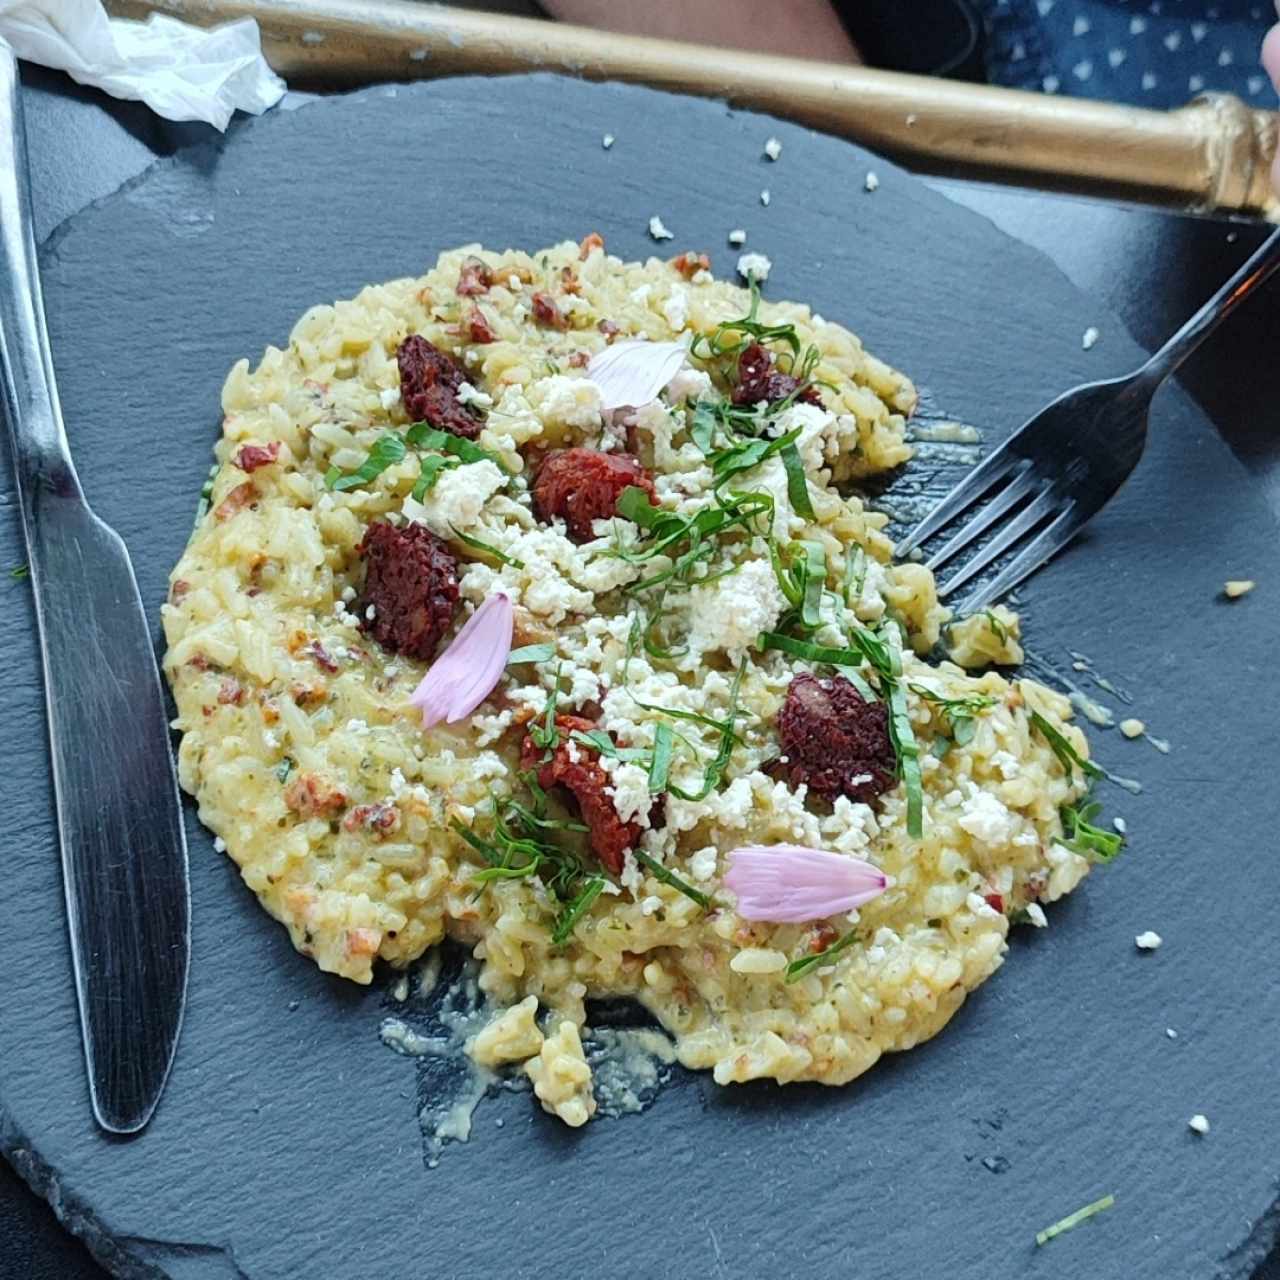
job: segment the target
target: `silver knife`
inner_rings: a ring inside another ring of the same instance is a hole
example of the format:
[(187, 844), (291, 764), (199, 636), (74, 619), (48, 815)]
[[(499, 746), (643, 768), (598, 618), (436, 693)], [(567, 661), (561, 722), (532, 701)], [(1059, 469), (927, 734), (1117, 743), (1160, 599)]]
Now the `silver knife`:
[(169, 1074), (183, 1016), (190, 948), (190, 906), (187, 855), (164, 699), (146, 616), (124, 542), (88, 507), (71, 460), (54, 379), (35, 254), (26, 148), (16, 61), (0, 40), (0, 388), (10, 431), (41, 649), (71, 955), (94, 1115), (104, 1130), (135, 1133), (149, 1121)]

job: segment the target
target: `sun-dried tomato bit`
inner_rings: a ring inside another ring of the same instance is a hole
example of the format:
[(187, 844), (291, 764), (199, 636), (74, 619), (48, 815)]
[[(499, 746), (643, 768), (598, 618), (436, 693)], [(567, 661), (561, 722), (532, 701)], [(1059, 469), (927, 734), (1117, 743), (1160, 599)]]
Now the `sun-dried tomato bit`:
[(176, 603), (184, 597), (190, 590), (190, 584), (187, 580), (181, 579), (175, 579), (171, 585), (170, 589), (169, 598), (171, 603)]
[(344, 792), (317, 774), (308, 772), (301, 774), (286, 786), (283, 795), (285, 806), (302, 817), (333, 816), (345, 809), (348, 800)]
[(393, 804), (383, 803), (357, 805), (350, 809), (342, 820), (342, 828), (349, 832), (367, 830), (379, 835), (389, 834), (399, 829), (401, 817), (399, 808)]
[(593, 521), (615, 516), (617, 500), (626, 487), (636, 487), (645, 491), (653, 503), (656, 499), (652, 478), (636, 458), (626, 453), (604, 453), (583, 446), (549, 454), (537, 473), (533, 488), (534, 513), (545, 522), (559, 517), (565, 521), (569, 537), (580, 543), (594, 538)]
[(604, 250), (605, 244), (604, 238), (598, 232), (590, 232), (581, 240), (579, 247), (579, 258), (585, 261), (593, 250), (597, 249)]
[(983, 896), (986, 903), (996, 912), (1003, 914), (1005, 908), (1003, 895), (997, 892), (989, 892)]
[(670, 260), (672, 267), (687, 280), (691, 280), (700, 271), (710, 271), (711, 265), (711, 258), (705, 253), (684, 252)]
[(243, 687), (238, 680), (231, 677), (226, 677), (221, 682), (218, 694), (218, 703), (224, 705), (243, 705), (245, 695)]
[(251, 473), (261, 468), (274, 463), (278, 460), (281, 446), (279, 441), (265, 445), (245, 444), (240, 447), (233, 459), (236, 466), (247, 473)]
[(357, 608), (361, 628), (387, 650), (428, 662), (435, 654), (439, 642), (452, 623), (459, 604), (457, 560), (445, 543), (423, 525), (411, 524), (399, 529), (382, 520), (369, 524), (358, 550), (365, 563), (365, 585)]
[(496, 341), (496, 335), (488, 319), (477, 305), (473, 305), (467, 315), (466, 320), (467, 333), (471, 342), (477, 344), (488, 344)]
[(260, 496), (256, 485), (249, 479), (231, 489), (215, 509), (214, 515), (216, 521), (223, 522), (247, 507), (252, 507)]
[(571, 740), (573, 732), (585, 733), (597, 728), (593, 721), (575, 715), (560, 715), (555, 718), (560, 741), (546, 761), (546, 749), (537, 745), (531, 734), (526, 736), (521, 747), (521, 769), (536, 769), (538, 785), (545, 790), (558, 786), (564, 787), (575, 799), (583, 821), (588, 826), (590, 849), (602, 865), (614, 875), (622, 874), (626, 851), (638, 843), (641, 828), (636, 824), (621, 822), (609, 793), (610, 778), (599, 761), (599, 753), (587, 745)]
[(532, 295), (532, 310), (535, 321), (541, 326), (563, 331), (568, 328), (568, 317), (563, 313), (555, 299), (545, 292), (539, 291)]
[(486, 293), (492, 285), (492, 271), (480, 258), (470, 257), (463, 262), (455, 292), (461, 296), (471, 296)]
[(484, 421), (472, 409), (462, 406), (457, 399), (458, 390), (466, 380), (466, 374), (452, 359), (420, 335), (411, 334), (402, 341), (397, 350), (401, 397), (406, 412), (412, 421), (424, 421), (435, 427), (469, 439), (479, 435)]
[(318, 638), (303, 646), (302, 652), (313, 660), (319, 668), (331, 674), (338, 672), (339, 665)]
[(785, 773), (792, 786), (807, 785), (812, 792), (829, 798), (844, 794), (851, 800), (869, 802), (895, 785), (895, 755), (889, 735), (887, 711), (882, 703), (865, 701), (851, 682), (839, 675), (823, 679), (803, 672), (792, 678), (776, 722), (785, 763)]
[(561, 268), (560, 277), (560, 288), (565, 294), (578, 295), (581, 291), (581, 284), (576, 272), (572, 265), (566, 265)]
[(737, 382), (732, 395), (733, 404), (741, 406), (751, 406), (763, 401), (771, 403), (784, 399), (798, 391), (798, 400), (821, 406), (821, 394), (815, 385), (810, 385), (799, 391), (801, 384), (797, 378), (777, 369), (774, 353), (758, 343), (752, 343), (741, 352), (738, 363)]

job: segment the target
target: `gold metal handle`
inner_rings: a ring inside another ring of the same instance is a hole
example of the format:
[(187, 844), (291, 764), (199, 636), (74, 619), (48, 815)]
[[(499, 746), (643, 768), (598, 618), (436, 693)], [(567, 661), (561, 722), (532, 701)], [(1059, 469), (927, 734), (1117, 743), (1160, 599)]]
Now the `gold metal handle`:
[(551, 71), (599, 80), (612, 79), (718, 98), (788, 118), (880, 149), (920, 170), (1169, 206), (1195, 212), (1223, 212), (1275, 218), (1280, 209), (1268, 177), (1277, 138), (1277, 114), (1253, 109), (1230, 95), (1208, 95), (1168, 112), (598, 31), (570, 25), (393, 0), (106, 0), (109, 11), (136, 19), (158, 10), (207, 27), (245, 16), (257, 18), (269, 62), (294, 83), (330, 87), (451, 75)]

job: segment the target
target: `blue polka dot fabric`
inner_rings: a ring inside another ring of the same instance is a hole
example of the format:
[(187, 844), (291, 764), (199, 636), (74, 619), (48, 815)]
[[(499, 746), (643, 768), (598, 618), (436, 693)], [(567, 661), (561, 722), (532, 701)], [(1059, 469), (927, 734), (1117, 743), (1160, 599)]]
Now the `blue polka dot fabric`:
[(1257, 106), (1275, 107), (1275, 93), (1258, 63), (1262, 35), (1277, 18), (1271, 4), (1251, 0), (1062, 0), (976, 0), (987, 24), (987, 75), (992, 84), (1162, 108), (1180, 106), (1205, 91), (1228, 91)]

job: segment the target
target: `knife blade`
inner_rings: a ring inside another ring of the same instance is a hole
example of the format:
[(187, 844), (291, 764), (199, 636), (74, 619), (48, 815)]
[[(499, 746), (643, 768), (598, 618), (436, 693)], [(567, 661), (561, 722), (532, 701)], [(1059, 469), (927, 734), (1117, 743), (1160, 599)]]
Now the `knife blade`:
[(163, 693), (143, 604), (124, 541), (88, 507), (71, 459), (54, 378), (35, 254), (24, 131), (16, 60), (0, 41), (0, 396), (9, 426), (40, 641), (70, 948), (92, 1107), (97, 1122), (110, 1133), (133, 1133), (146, 1126), (172, 1066), (184, 1010), (190, 947), (190, 907), (187, 854)]

